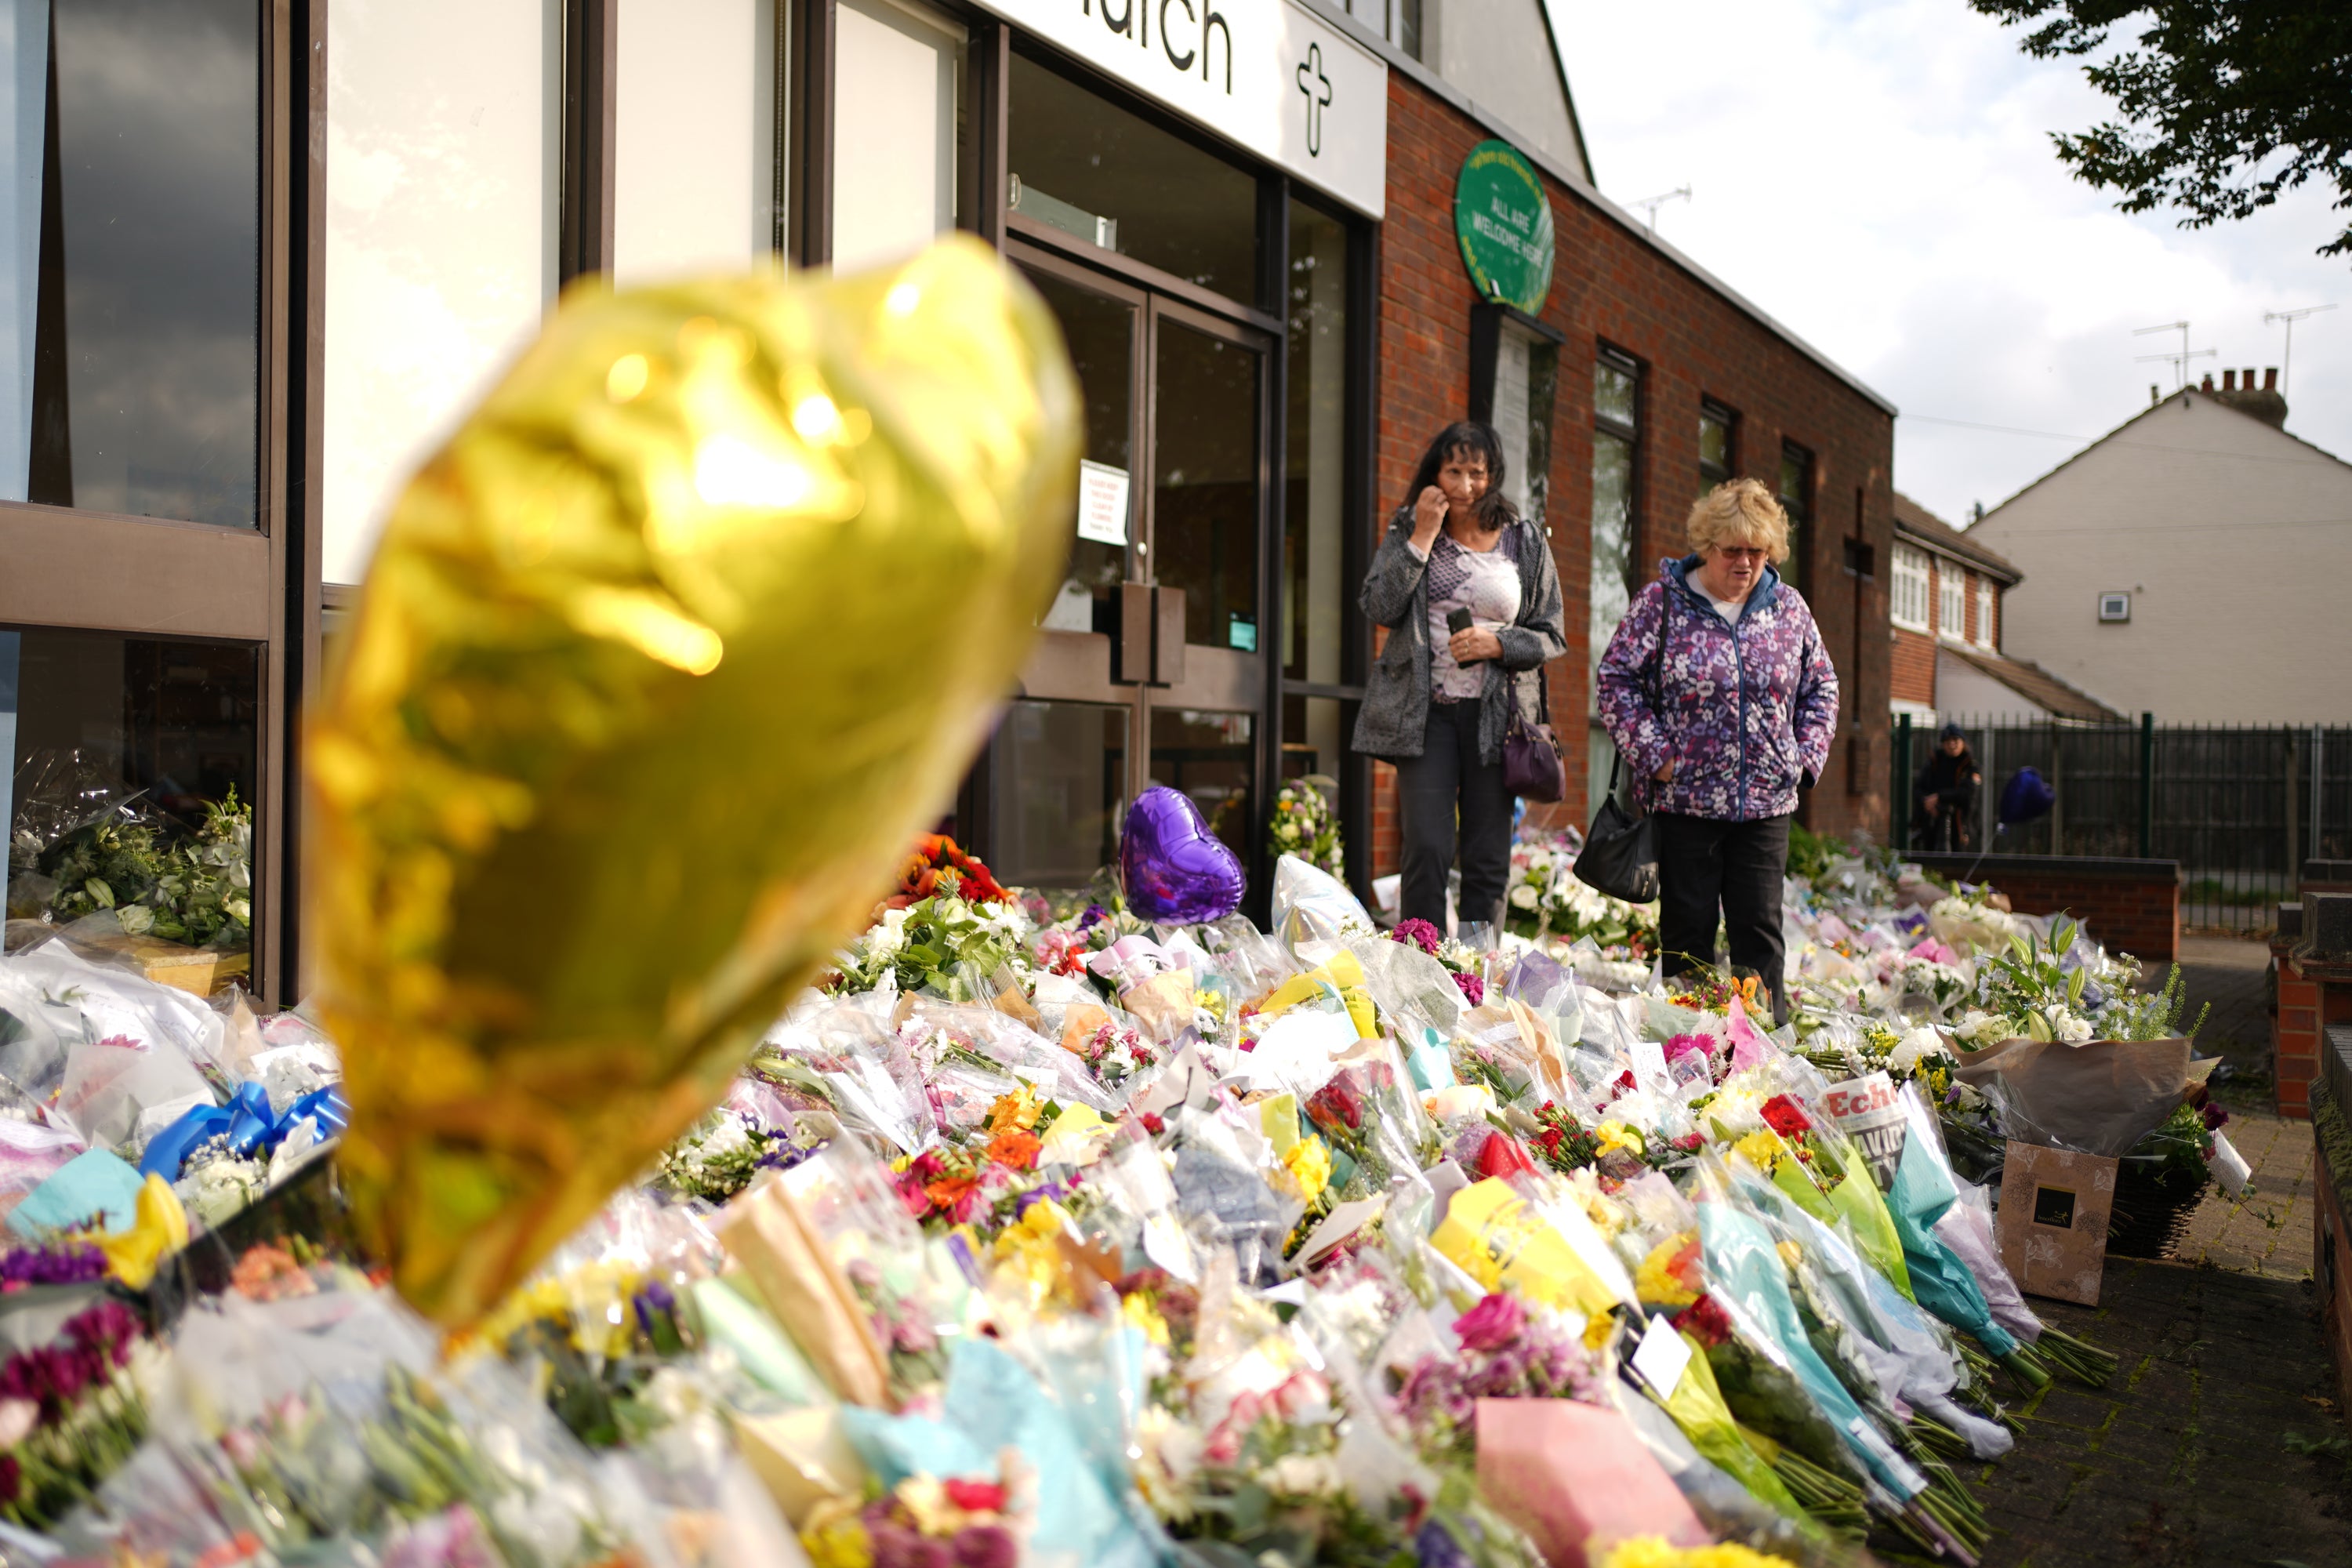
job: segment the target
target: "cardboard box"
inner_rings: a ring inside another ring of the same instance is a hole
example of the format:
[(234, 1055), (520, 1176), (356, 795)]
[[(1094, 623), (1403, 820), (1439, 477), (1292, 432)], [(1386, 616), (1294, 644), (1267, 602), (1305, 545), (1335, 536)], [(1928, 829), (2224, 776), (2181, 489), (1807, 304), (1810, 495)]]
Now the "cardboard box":
[(2116, 1159), (2012, 1141), (2008, 1145), (1995, 1230), (2002, 1262), (2024, 1292), (2088, 1305), (2097, 1304), (2119, 1162)]

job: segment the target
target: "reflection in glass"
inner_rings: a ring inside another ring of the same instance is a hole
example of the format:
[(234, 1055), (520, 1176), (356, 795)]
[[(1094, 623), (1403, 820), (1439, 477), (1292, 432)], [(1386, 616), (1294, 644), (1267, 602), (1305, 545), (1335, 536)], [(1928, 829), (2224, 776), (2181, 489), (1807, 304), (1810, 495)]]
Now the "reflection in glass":
[[(1059, 323), (1080, 382), (1086, 417), (1086, 457), (1091, 461), (1122, 470), (1132, 469), (1132, 367), (1136, 309), (1042, 271), (1024, 274), (1045, 298)], [(1128, 577), (1126, 549), (1099, 541), (1078, 539), (1074, 543), (1064, 592), (1045, 623), (1050, 629), (1086, 632), (1095, 628), (1090, 602), (1107, 598), (1112, 586)], [(1129, 533), (1133, 538), (1133, 511), (1138, 490), (1130, 485)], [(1088, 595), (1088, 604), (1080, 604), (1068, 584)]]
[[(216, 880), (226, 870), (196, 873), (199, 887), (164, 881), (162, 857), (205, 825), (207, 805), (224, 801), (231, 790), (249, 806), (257, 790), (260, 648), (253, 645), (133, 638), (92, 632), (30, 628), (0, 632), (0, 823), (9, 841), (7, 900), (11, 918), (74, 920), (137, 902), (144, 919), (122, 931), (239, 948), (251, 914), (249, 880), (241, 892)], [(141, 830), (114, 839), (114, 828)]]
[[(32, 440), (25, 493), (34, 501), (239, 527), (257, 525), (260, 134), (259, 9), (251, 0), (58, 0), (53, 12), (45, 135), (17, 139), (16, 187), (39, 191), (37, 318), (34, 333)], [(20, 128), (29, 80), (21, 54), (14, 79)], [(42, 6), (17, 5), (19, 28)]]
[(1633, 522), (1633, 443), (1621, 436), (1603, 431), (1595, 434), (1593, 460), (1592, 558), (1590, 595), (1590, 647), (1595, 667), (1628, 608), (1635, 577)]
[(1340, 683), (1347, 584), (1344, 580), (1346, 271), (1348, 232), (1342, 222), (1294, 199), (1290, 205), (1290, 272), (1287, 306), (1287, 390), (1283, 661), (1287, 678), (1321, 683)]
[(1018, 54), (1013, 55), (1010, 85), (1009, 194), (1013, 212), (1233, 298), (1255, 302), (1257, 288), (1256, 180), (1253, 175)]
[(1151, 712), (1150, 782), (1172, 787), (1191, 798), (1213, 833), (1249, 866), (1256, 813), (1254, 802), (1254, 714), (1155, 708)]
[(1704, 404), (1701, 410), (1699, 432), (1700, 494), (1704, 494), (1731, 478), (1732, 445), (1732, 415), (1712, 404)]
[(1595, 412), (1599, 418), (1626, 426), (1629, 432), (1637, 426), (1635, 372), (1605, 357), (1596, 363), (1595, 388)]
[(989, 863), (1000, 880), (1009, 884), (1063, 889), (1082, 886), (1114, 857), (1123, 797), (1127, 738), (1131, 714), (1127, 708), (1018, 700), (1010, 704), (992, 746), (993, 781)]
[(1779, 498), (1789, 520), (1789, 557), (1778, 566), (1784, 583), (1801, 591), (1806, 577), (1803, 568), (1810, 515), (1811, 454), (1792, 443), (1784, 443), (1780, 466)]
[(1160, 326), (1156, 397), (1156, 441), (1152, 453), (1157, 581), (1185, 591), (1187, 642), (1251, 652), (1258, 651), (1258, 353), (1168, 320)]

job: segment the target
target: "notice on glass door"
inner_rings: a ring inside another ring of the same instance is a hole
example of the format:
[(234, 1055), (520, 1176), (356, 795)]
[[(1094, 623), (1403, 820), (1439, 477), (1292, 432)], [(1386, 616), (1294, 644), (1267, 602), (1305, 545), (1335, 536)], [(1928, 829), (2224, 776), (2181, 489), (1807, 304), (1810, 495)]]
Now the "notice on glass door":
[(1130, 482), (1129, 471), (1082, 459), (1080, 466), (1077, 531), (1080, 539), (1118, 546), (1126, 545)]

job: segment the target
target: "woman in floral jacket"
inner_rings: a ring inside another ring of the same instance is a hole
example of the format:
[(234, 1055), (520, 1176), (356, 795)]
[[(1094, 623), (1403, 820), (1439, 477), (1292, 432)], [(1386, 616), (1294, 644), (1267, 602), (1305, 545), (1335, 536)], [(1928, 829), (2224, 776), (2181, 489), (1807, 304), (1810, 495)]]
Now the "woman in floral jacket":
[(1636, 595), (1601, 662), (1597, 681), (1601, 716), (1654, 818), (1662, 885), (1659, 942), (1667, 973), (1713, 965), (1718, 918), (1727, 935), (1731, 964), (1755, 971), (1772, 993), (1776, 1017), (1786, 1018), (1785, 952), (1780, 916), (1790, 823), (1800, 790), (1818, 781), (1837, 726), (1838, 679), (1807, 605), (1773, 567), (1790, 554), (1787, 515), (1762, 483), (1745, 478), (1717, 487), (1694, 507), (1687, 524), (1690, 556), (1660, 562), (1660, 577)]

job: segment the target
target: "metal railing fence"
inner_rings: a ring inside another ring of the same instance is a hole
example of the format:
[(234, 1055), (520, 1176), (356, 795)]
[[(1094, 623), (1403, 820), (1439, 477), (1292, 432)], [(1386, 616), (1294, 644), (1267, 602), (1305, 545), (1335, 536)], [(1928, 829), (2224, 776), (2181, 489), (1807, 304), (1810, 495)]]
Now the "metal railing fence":
[[(2293, 896), (2296, 872), (2305, 858), (2352, 858), (2352, 727), (2162, 725), (2145, 715), (2138, 724), (2101, 725), (1952, 717), (1964, 730), (1985, 782), (1970, 816), (1969, 849), (2012, 854), (2165, 858), (2181, 863), (2183, 926), (2259, 931), (2273, 923), (2273, 905)], [(1890, 843), (1926, 847), (1912, 831), (1916, 780), (1937, 744), (1936, 721), (1895, 720)], [(2053, 809), (2034, 823), (2003, 826), (1997, 821), (2002, 791), (2020, 768), (2034, 768), (2054, 791)]]

